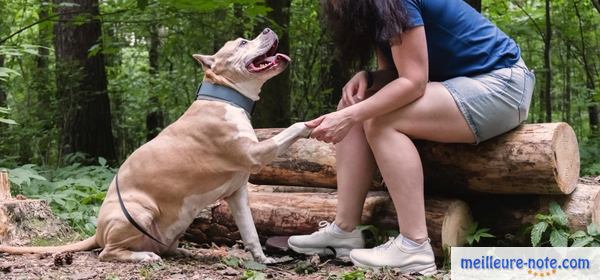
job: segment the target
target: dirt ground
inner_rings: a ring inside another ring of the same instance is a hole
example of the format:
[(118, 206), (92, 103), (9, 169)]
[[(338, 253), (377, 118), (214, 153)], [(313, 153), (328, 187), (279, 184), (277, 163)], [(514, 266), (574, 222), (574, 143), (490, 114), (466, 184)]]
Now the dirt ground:
[[(147, 264), (120, 263), (100, 262), (97, 257), (98, 251), (73, 253), (70, 257), (66, 254), (50, 255), (25, 255), (21, 256), (7, 255), (0, 255), (0, 279), (71, 279), (75, 280), (94, 279), (174, 279), (208, 280), (225, 279), (288, 279), (292, 280), (325, 279), (329, 280), (344, 279), (352, 280), (367, 279), (449, 279), (449, 275), (442, 271), (434, 277), (421, 277), (414, 275), (403, 275), (396, 271), (384, 269), (377, 272), (370, 270), (357, 270), (348, 263), (340, 260), (324, 260), (317, 257), (282, 257), (286, 262), (266, 267), (251, 261), (250, 254), (237, 247), (214, 247), (209, 249), (195, 248), (189, 248), (195, 255), (191, 258), (166, 258), (161, 263)], [(360, 277), (364, 273), (365, 278)]]

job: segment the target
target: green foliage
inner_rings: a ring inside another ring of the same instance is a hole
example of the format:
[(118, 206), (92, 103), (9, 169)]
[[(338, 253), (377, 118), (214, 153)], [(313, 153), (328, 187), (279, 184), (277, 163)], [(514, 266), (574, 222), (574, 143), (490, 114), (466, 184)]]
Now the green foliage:
[(258, 271), (248, 270), (246, 270), (242, 276), (241, 279), (244, 280), (263, 280), (267, 279), (267, 278), (266, 274)]
[(13, 125), (17, 124), (14, 120), (8, 119), (1, 117), (3, 115), (7, 115), (11, 112), (10, 111), (8, 108), (0, 107), (0, 123), (4, 123), (6, 124)]
[(347, 272), (343, 274), (338, 278), (341, 280), (365, 280), (366, 278), (366, 272), (363, 270), (359, 268), (356, 269), (352, 271), (348, 272)]
[(581, 174), (585, 176), (596, 176), (600, 175), (600, 137), (593, 137), (585, 141), (580, 144), (581, 171)]
[(77, 231), (83, 235), (92, 235), (95, 230), (95, 219), (100, 206), (105, 196), (108, 186), (114, 175), (115, 170), (107, 166), (105, 159), (99, 159), (100, 165), (90, 166), (83, 166), (78, 163), (55, 169), (45, 169), (31, 164), (22, 166), (9, 170), (9, 179), (13, 186), (13, 192), (27, 197), (47, 200), (53, 211), (57, 216), (65, 220)]
[(317, 271), (318, 271), (318, 267), (313, 263), (309, 261), (300, 261), (294, 265), (294, 271), (298, 274), (311, 274)]
[(597, 229), (597, 225), (593, 224), (588, 225), (586, 232), (580, 230), (573, 233), (569, 233), (568, 218), (559, 205), (554, 201), (549, 203), (549, 213), (545, 214), (537, 214), (536, 217), (537, 222), (531, 229), (531, 244), (534, 246), (549, 245), (553, 247), (566, 247), (570, 245), (572, 247), (596, 247), (600, 246), (600, 234)]
[(479, 243), (480, 239), (483, 238), (491, 238), (496, 237), (488, 232), (491, 230), (488, 228), (478, 228), (478, 224), (477, 222), (473, 222), (468, 228), (467, 230), (467, 234), (466, 238), (467, 242), (472, 247), (475, 243)]
[(382, 244), (388, 241), (390, 237), (396, 237), (400, 233), (396, 230), (387, 230), (383, 231), (375, 226), (373, 225), (358, 225), (356, 228), (361, 231), (365, 240), (365, 244), (367, 248), (374, 247), (378, 245)]

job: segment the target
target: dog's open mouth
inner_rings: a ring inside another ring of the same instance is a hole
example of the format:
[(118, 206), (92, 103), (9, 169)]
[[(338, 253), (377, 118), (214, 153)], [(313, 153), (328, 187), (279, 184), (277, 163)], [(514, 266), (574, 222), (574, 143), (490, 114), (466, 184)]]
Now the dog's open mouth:
[(255, 73), (262, 72), (276, 67), (282, 62), (288, 63), (291, 59), (285, 54), (277, 53), (278, 42), (276, 39), (275, 41), (269, 50), (265, 53), (259, 56), (254, 59), (249, 63), (247, 67), (248, 71)]

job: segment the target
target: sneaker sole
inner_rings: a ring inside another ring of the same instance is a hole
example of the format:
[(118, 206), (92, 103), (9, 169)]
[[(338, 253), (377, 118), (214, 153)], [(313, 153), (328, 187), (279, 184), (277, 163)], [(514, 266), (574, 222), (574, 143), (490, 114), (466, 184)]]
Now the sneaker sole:
[[(416, 264), (403, 267), (396, 267), (398, 268), (403, 272), (408, 273), (412, 273), (416, 272), (421, 274), (425, 276), (431, 276), (436, 274), (437, 272), (437, 268), (434, 262), (433, 264), (429, 265), (424, 265)], [(367, 268), (379, 269), (383, 267), (384, 266), (377, 266), (367, 265), (360, 262), (349, 256), (350, 259), (355, 266)]]
[(355, 248), (337, 248), (333, 247), (319, 248), (306, 248), (298, 247), (288, 243), (288, 247), (292, 250), (298, 253), (309, 255), (331, 255), (333, 255), (334, 252), (336, 257), (348, 257), (350, 252), (350, 251)]

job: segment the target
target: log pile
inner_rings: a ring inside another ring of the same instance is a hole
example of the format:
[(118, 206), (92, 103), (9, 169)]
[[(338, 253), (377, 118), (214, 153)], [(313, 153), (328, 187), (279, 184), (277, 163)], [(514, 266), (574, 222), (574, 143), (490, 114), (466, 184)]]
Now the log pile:
[[(444, 144), (421, 141), (416, 143), (424, 164), (426, 197), (426, 214), (428, 231), (437, 255), (442, 253), (441, 247), (464, 245), (468, 226), (475, 220), (482, 227), (489, 227), (492, 233), (501, 238), (507, 234), (516, 234), (521, 229), (535, 222), (535, 214), (548, 212), (549, 201), (558, 201), (569, 218), (569, 227), (573, 230), (582, 229), (591, 223), (600, 224), (600, 183), (579, 184), (579, 156), (577, 140), (571, 127), (565, 123), (549, 123), (545, 124), (526, 124), (506, 134), (478, 145)], [(335, 149), (333, 145), (310, 139), (301, 139), (291, 146), (287, 151), (258, 173), (251, 176), (249, 200), (255, 223), (261, 237), (310, 233), (318, 229), (318, 222), (322, 220), (332, 221), (335, 216), (336, 194)], [(220, 202), (209, 208), (188, 230), (187, 238), (199, 242), (217, 242), (232, 243), (240, 237), (225, 202)], [(362, 224), (372, 224), (384, 229), (398, 227), (393, 205), (380, 178), (375, 177), (365, 204), (362, 219)], [(256, 129), (258, 139), (268, 139), (282, 129)]]

